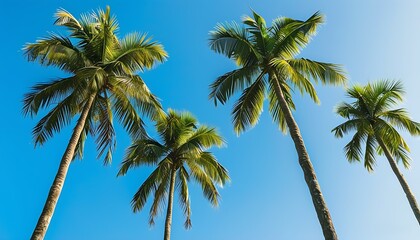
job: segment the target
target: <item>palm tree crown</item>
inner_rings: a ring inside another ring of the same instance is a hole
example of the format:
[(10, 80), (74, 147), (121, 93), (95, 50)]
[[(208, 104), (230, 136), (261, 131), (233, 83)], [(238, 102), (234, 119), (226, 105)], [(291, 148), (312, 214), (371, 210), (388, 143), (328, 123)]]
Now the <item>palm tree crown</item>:
[(405, 194), (415, 216), (420, 225), (420, 210), (415, 197), (403, 175), (399, 170), (395, 159), (402, 162), (405, 167), (409, 168), (409, 156), (408, 158), (409, 147), (396, 128), (407, 131), (412, 135), (420, 135), (420, 123), (411, 120), (406, 110), (402, 108), (392, 109), (396, 104), (402, 101), (402, 96), (404, 92), (401, 83), (384, 80), (362, 86), (357, 85), (347, 90), (348, 96), (356, 100), (351, 103), (343, 103), (339, 104), (336, 110), (338, 114), (348, 120), (332, 130), (336, 137), (343, 137), (344, 134), (354, 130), (356, 132), (351, 140), (345, 147), (346, 158), (350, 161), (361, 161), (363, 153), (362, 143), (365, 142), (364, 165), (368, 171), (372, 171), (375, 164), (375, 152), (381, 155), (385, 155)]
[(303, 58), (295, 58), (305, 46), (309, 43), (317, 28), (324, 20), (323, 16), (318, 12), (305, 21), (301, 21), (283, 17), (274, 19), (271, 28), (267, 26), (265, 20), (253, 11), (253, 17), (245, 16), (242, 21), (245, 26), (241, 26), (235, 22), (217, 25), (215, 29), (210, 32), (210, 45), (211, 49), (226, 56), (235, 61), (239, 68), (222, 75), (211, 84), (210, 98), (214, 99), (216, 105), (218, 101), (223, 104), (235, 93), (242, 91), (242, 95), (236, 103), (232, 112), (235, 132), (239, 133), (256, 124), (263, 109), (263, 101), (267, 97), (269, 101), (269, 110), (275, 122), (279, 124), (280, 129), (285, 132), (287, 128), (283, 113), (280, 107), (276, 87), (280, 86), (289, 108), (295, 109), (291, 94), (292, 88), (297, 88), (302, 94), (307, 93), (318, 104), (319, 99), (313, 85), (310, 80), (320, 81), (324, 84), (343, 84), (346, 80), (343, 70), (336, 64), (319, 62)]
[[(210, 201), (212, 205), (217, 206), (219, 195), (215, 184), (223, 185), (229, 179), (228, 174), (226, 169), (218, 163), (215, 157), (211, 152), (206, 150), (213, 146), (222, 146), (224, 141), (214, 128), (203, 125), (199, 126), (196, 119), (190, 114), (186, 112), (179, 113), (169, 109), (168, 114), (157, 121), (156, 128), (161, 140), (160, 142), (151, 138), (136, 140), (128, 149), (124, 160), (118, 175), (124, 175), (131, 168), (146, 165), (158, 166), (156, 168), (140, 187), (133, 197), (132, 202), (133, 211), (140, 211), (144, 206), (149, 195), (153, 192), (154, 196), (153, 203), (150, 210), (150, 224), (154, 224), (154, 218), (158, 213), (161, 206), (165, 201), (169, 194), (170, 200), (172, 203), (173, 191), (172, 186), (176, 186), (179, 194), (180, 204), (186, 217), (185, 226), (187, 228), (191, 227), (191, 215), (190, 200), (188, 188), (188, 182), (192, 179), (200, 184), (205, 197)], [(175, 181), (170, 183), (172, 177)]]
[[(378, 140), (382, 141), (395, 159), (400, 160), (406, 168), (409, 167), (409, 158), (407, 154), (409, 148), (407, 144), (400, 134), (397, 129), (408, 131), (412, 135), (420, 135), (420, 124), (411, 120), (407, 111), (403, 108), (392, 108), (397, 104), (402, 101), (403, 89), (401, 82), (395, 82), (387, 80), (383, 80), (374, 83), (370, 83), (365, 86), (355, 85), (347, 90), (347, 95), (356, 101), (349, 103), (342, 103), (337, 106), (336, 113), (348, 120), (333, 129), (335, 136), (341, 138), (345, 134), (351, 131), (356, 131), (352, 139), (345, 147), (346, 158), (351, 162), (364, 160), (364, 166), (368, 171), (372, 171), (375, 164), (375, 152), (382, 154), (383, 150), (379, 145)], [(365, 151), (363, 155), (363, 141), (365, 144)]]
[(81, 158), (85, 139), (88, 134), (97, 136), (98, 157), (105, 153), (105, 162), (109, 162), (115, 143), (115, 132), (112, 124), (113, 118), (112, 108), (117, 118), (132, 136), (137, 138), (145, 134), (142, 120), (136, 111), (154, 117), (161, 111), (159, 102), (149, 90), (137, 72), (151, 68), (158, 62), (162, 62), (167, 58), (167, 54), (161, 45), (152, 41), (146, 34), (132, 33), (121, 39), (117, 38), (118, 24), (115, 17), (111, 15), (108, 6), (106, 11), (99, 10), (90, 14), (82, 15), (81, 19), (77, 19), (66, 10), (57, 10), (55, 24), (64, 27), (71, 33), (68, 37), (53, 33), (35, 43), (28, 43), (24, 49), (29, 61), (36, 61), (45, 66), (55, 66), (69, 74), (69, 76), (38, 84), (32, 87), (32, 91), (25, 95), (23, 111), (25, 115), (35, 116), (41, 108), (52, 108), (38, 123), (33, 130), (34, 144), (42, 144), (68, 124), (73, 117), (81, 112), (87, 104), (90, 97), (94, 98), (76, 150)]

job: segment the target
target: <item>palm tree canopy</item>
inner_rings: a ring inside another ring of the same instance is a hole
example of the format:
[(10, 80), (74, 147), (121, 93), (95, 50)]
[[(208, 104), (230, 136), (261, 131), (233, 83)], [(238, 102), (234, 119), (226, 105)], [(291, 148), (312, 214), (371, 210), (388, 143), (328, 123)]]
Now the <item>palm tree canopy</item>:
[[(347, 90), (347, 95), (354, 100), (352, 103), (342, 103), (337, 106), (336, 110), (337, 114), (348, 120), (333, 129), (335, 136), (341, 138), (345, 134), (351, 131), (355, 131), (353, 138), (345, 147), (346, 158), (350, 161), (361, 161), (363, 154), (364, 156), (364, 165), (368, 171), (372, 171), (375, 164), (375, 151), (381, 155), (383, 150), (378, 146), (378, 137), (382, 140), (391, 153), (397, 160), (401, 160), (404, 166), (408, 169), (410, 160), (407, 154), (409, 151), (409, 147), (397, 130), (406, 130), (412, 135), (420, 135), (420, 123), (411, 120), (405, 108), (394, 108), (397, 104), (401, 102), (404, 92), (401, 82), (397, 81), (382, 80), (374, 83), (370, 83), (365, 86), (355, 85)], [(362, 145), (364, 141), (365, 145), (365, 150), (364, 154)]]
[(199, 183), (203, 191), (204, 195), (214, 206), (218, 205), (219, 194), (215, 184), (222, 186), (229, 180), (228, 172), (217, 160), (213, 154), (207, 150), (214, 146), (221, 147), (225, 142), (215, 129), (204, 125), (199, 125), (196, 119), (189, 113), (185, 112), (179, 113), (173, 110), (169, 110), (167, 115), (157, 121), (156, 128), (161, 141), (155, 140), (150, 138), (137, 140), (128, 148), (118, 175), (125, 175), (130, 168), (146, 165), (157, 166), (156, 168), (139, 188), (132, 200), (132, 207), (135, 212), (142, 210), (146, 202), (149, 195), (153, 192), (154, 198), (150, 211), (150, 225), (154, 224), (154, 219), (164, 203), (168, 194), (171, 172), (172, 171), (176, 172), (176, 186), (180, 200), (179, 202), (183, 210), (186, 217), (185, 226), (187, 228), (191, 227), (191, 215), (190, 200), (188, 188), (188, 182), (192, 179)]
[(80, 113), (90, 96), (95, 98), (76, 151), (80, 158), (83, 153), (83, 145), (88, 134), (95, 136), (98, 150), (98, 158), (105, 153), (105, 163), (111, 161), (111, 154), (115, 144), (115, 134), (113, 126), (113, 113), (134, 139), (145, 136), (144, 124), (137, 111), (147, 116), (154, 118), (162, 113), (159, 101), (149, 90), (143, 80), (137, 73), (153, 67), (159, 62), (163, 62), (168, 56), (163, 47), (145, 34), (133, 33), (127, 35), (121, 39), (117, 37), (118, 25), (115, 17), (110, 14), (110, 7), (105, 11), (100, 10), (91, 13), (82, 15), (80, 19), (76, 19), (72, 14), (62, 9), (58, 10), (55, 15), (55, 25), (63, 27), (70, 32), (68, 36), (52, 33), (48, 36), (38, 40), (34, 43), (29, 43), (24, 47), (25, 53), (29, 61), (35, 61), (45, 66), (54, 66), (68, 73), (69, 77), (59, 78), (33, 86), (31, 91), (25, 95), (23, 111), (25, 115), (35, 116), (43, 108), (49, 109), (48, 113), (40, 120), (33, 130), (33, 137), (36, 145), (41, 145), (68, 124), (74, 116)]
[(229, 72), (219, 77), (210, 85), (211, 91), (209, 97), (216, 103), (225, 104), (233, 94), (243, 91), (232, 112), (235, 132), (239, 133), (256, 124), (263, 109), (263, 101), (267, 97), (269, 101), (269, 110), (274, 120), (284, 133), (287, 129), (284, 117), (273, 86), (279, 85), (284, 93), (287, 103), (291, 109), (295, 109), (291, 94), (293, 89), (298, 89), (302, 94), (307, 93), (318, 104), (319, 99), (311, 80), (325, 84), (340, 85), (347, 81), (343, 70), (339, 65), (328, 63), (319, 62), (303, 58), (295, 58), (310, 41), (312, 36), (315, 35), (317, 27), (324, 22), (324, 16), (317, 12), (305, 21), (296, 20), (284, 17), (274, 19), (271, 26), (267, 26), (265, 20), (254, 11), (252, 16), (245, 16), (242, 20), (242, 26), (234, 22), (222, 24), (218, 24), (214, 30), (210, 32), (210, 48), (216, 52), (224, 55), (236, 62), (238, 69)]

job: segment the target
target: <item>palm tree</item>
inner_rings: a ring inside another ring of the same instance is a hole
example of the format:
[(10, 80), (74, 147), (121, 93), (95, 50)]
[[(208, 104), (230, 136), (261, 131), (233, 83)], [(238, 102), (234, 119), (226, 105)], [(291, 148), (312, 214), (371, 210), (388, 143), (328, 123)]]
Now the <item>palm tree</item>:
[(324, 84), (330, 84), (337, 85), (345, 83), (346, 78), (340, 66), (334, 64), (319, 62), (303, 58), (294, 58), (309, 43), (317, 28), (324, 20), (323, 16), (317, 12), (305, 21), (296, 20), (284, 17), (276, 18), (272, 23), (272, 27), (267, 27), (264, 19), (253, 11), (253, 17), (245, 16), (242, 20), (244, 27), (234, 22), (217, 25), (214, 31), (210, 31), (210, 48), (215, 51), (224, 55), (236, 62), (238, 68), (219, 77), (211, 85), (211, 92), (209, 96), (216, 103), (225, 104), (229, 98), (237, 92), (242, 91), (241, 96), (234, 106), (232, 111), (234, 128), (237, 134), (256, 124), (263, 109), (263, 102), (267, 96), (269, 103), (269, 110), (274, 120), (283, 132), (289, 131), (294, 142), (298, 157), (322, 228), (325, 239), (337, 239), (330, 213), (324, 200), (312, 165), (307, 152), (298, 126), (293, 117), (291, 110), (295, 109), (291, 94), (291, 87), (297, 88), (302, 94), (307, 92), (315, 102), (319, 102), (316, 92), (310, 80), (320, 81)]
[(140, 76), (136, 72), (151, 68), (158, 62), (163, 62), (168, 56), (161, 45), (153, 41), (144, 34), (133, 33), (120, 40), (117, 36), (118, 24), (115, 17), (111, 16), (109, 7), (104, 11), (100, 10), (83, 16), (78, 20), (68, 12), (64, 10), (58, 10), (55, 16), (55, 25), (65, 27), (70, 33), (69, 37), (53, 34), (25, 46), (25, 53), (29, 61), (35, 61), (45, 66), (55, 66), (67, 73), (68, 77), (60, 78), (33, 86), (31, 91), (25, 95), (23, 111), (25, 115), (35, 116), (41, 108), (45, 108), (50, 110), (38, 123), (33, 130), (33, 137), (36, 145), (42, 145), (57, 132), (70, 123), (74, 116), (80, 115), (63, 156), (56, 176), (49, 192), (48, 197), (31, 239), (43, 239), (45, 235), (63, 186), (70, 163), (76, 157), (82, 157), (84, 143), (88, 134), (96, 137), (98, 157), (105, 155), (105, 164), (110, 162), (115, 143), (115, 132), (113, 126), (113, 113), (133, 138), (140, 138), (146, 135), (141, 117), (137, 114), (136, 110), (150, 117), (156, 117), (162, 112), (161, 107), (156, 97), (152, 95)]
[[(383, 80), (374, 83), (370, 83), (365, 86), (356, 85), (347, 90), (347, 95), (355, 100), (351, 103), (342, 103), (337, 106), (336, 113), (348, 120), (345, 123), (341, 124), (332, 130), (337, 138), (341, 138), (346, 133), (355, 130), (356, 132), (351, 140), (344, 148), (346, 156), (349, 162), (359, 161), (363, 158), (365, 168), (371, 173), (375, 164), (375, 151), (380, 155), (384, 154), (401, 185), (417, 220), (420, 225), (420, 211), (414, 195), (411, 191), (405, 179), (398, 169), (397, 164), (395, 160), (403, 162), (404, 167), (408, 168), (410, 159), (408, 156), (409, 148), (405, 141), (399, 133), (396, 128), (407, 131), (412, 135), (420, 135), (420, 123), (411, 120), (407, 112), (404, 108), (392, 109), (397, 103), (402, 101), (402, 96), (404, 92), (403, 87), (401, 83), (387, 80)], [(365, 145), (365, 152), (363, 155), (363, 141)]]
[(209, 200), (212, 205), (217, 206), (219, 195), (215, 184), (223, 185), (229, 178), (228, 174), (226, 169), (218, 163), (216, 157), (210, 152), (206, 150), (213, 146), (222, 146), (225, 142), (215, 129), (204, 125), (198, 126), (197, 120), (190, 114), (186, 112), (179, 113), (173, 110), (169, 110), (167, 115), (156, 122), (156, 129), (161, 139), (161, 142), (150, 138), (137, 140), (128, 148), (126, 155), (118, 175), (125, 175), (130, 168), (146, 165), (152, 165), (157, 167), (144, 182), (135, 194), (132, 200), (132, 207), (134, 212), (142, 211), (149, 195), (153, 192), (154, 196), (153, 203), (150, 210), (150, 217), (149, 224), (153, 226), (155, 217), (159, 212), (159, 210), (166, 200), (166, 197), (168, 201), (164, 235), (164, 240), (169, 240), (171, 231), (173, 202), (175, 189), (177, 188), (180, 200), (179, 202), (186, 218), (185, 224), (185, 228), (191, 228), (191, 210), (188, 183), (191, 178), (200, 184), (205, 197)]

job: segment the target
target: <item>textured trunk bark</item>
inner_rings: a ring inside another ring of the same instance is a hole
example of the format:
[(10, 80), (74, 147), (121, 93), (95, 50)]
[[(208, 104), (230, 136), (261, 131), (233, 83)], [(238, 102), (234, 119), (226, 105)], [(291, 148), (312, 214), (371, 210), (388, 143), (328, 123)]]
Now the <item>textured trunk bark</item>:
[[(294, 119), (290, 109), (284, 97), (280, 84), (277, 78), (272, 80), (274, 83), (274, 87), (276, 94), (278, 98), (280, 107), (285, 117), (286, 123), (289, 129), (289, 131), (295, 145), (296, 150), (298, 154), (299, 163), (303, 171), (305, 180), (309, 189), (312, 199), (319, 221), (321, 225), (324, 237), (327, 240), (337, 240), (338, 238), (326, 203), (323, 197), (319, 183), (318, 183), (316, 175), (305, 146), (298, 126)], [(275, 76), (270, 74), (270, 79)]]
[(66, 149), (61, 160), (58, 171), (49, 192), (47, 199), (40, 217), (39, 218), (36, 226), (31, 238), (31, 240), (40, 240), (44, 239), (46, 233), (50, 222), (52, 217), (58, 200), (63, 187), (68, 170), (71, 162), (74, 156), (75, 149), (83, 129), (89, 112), (96, 96), (92, 95), (84, 107), (80, 117), (74, 129)]
[(164, 240), (170, 240), (171, 227), (172, 221), (172, 211), (173, 205), (174, 191), (175, 185), (176, 171), (172, 169), (170, 183), (169, 195), (167, 211), (166, 219), (165, 224)]
[(404, 177), (400, 172), (397, 166), (397, 165), (388, 149), (382, 140), (379, 136), (376, 136), (377, 140), (379, 144), (383, 150), (390, 165), (393, 171), (400, 183), (405, 193), (413, 212), (419, 224), (420, 224), (420, 211), (417, 202), (413, 193), (412, 193), (410, 188)]

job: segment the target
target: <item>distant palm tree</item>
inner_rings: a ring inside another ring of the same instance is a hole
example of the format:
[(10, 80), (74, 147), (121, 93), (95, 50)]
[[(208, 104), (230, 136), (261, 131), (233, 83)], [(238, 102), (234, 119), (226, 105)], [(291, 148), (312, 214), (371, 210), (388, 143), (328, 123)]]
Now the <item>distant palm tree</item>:
[[(397, 177), (407, 197), (415, 216), (420, 225), (420, 211), (415, 198), (403, 176), (400, 172), (394, 159), (402, 161), (404, 167), (409, 168), (409, 159), (408, 154), (409, 148), (405, 141), (395, 128), (396, 127), (402, 130), (406, 130), (412, 135), (420, 135), (420, 124), (411, 120), (407, 112), (404, 108), (392, 109), (398, 102), (402, 101), (403, 88), (401, 83), (383, 80), (363, 86), (357, 85), (352, 87), (347, 90), (347, 95), (355, 100), (353, 103), (342, 103), (337, 106), (336, 113), (349, 120), (332, 130), (335, 134), (335, 136), (341, 138), (346, 133), (355, 130), (356, 132), (351, 141), (344, 147), (346, 155), (349, 162), (360, 161), (364, 156), (364, 166), (371, 173), (375, 164), (375, 152), (385, 155), (394, 173)], [(365, 152), (363, 157), (362, 142), (365, 142)]]
[(337, 237), (330, 214), (321, 192), (315, 173), (304, 144), (299, 128), (292, 115), (291, 110), (295, 109), (291, 94), (291, 88), (295, 87), (302, 93), (308, 93), (315, 102), (319, 102), (315, 89), (310, 80), (320, 81), (324, 84), (340, 85), (345, 83), (346, 79), (342, 69), (338, 65), (319, 62), (303, 58), (294, 58), (310, 41), (311, 37), (316, 33), (316, 29), (323, 21), (323, 16), (317, 12), (306, 21), (301, 21), (283, 17), (274, 19), (271, 27), (267, 27), (264, 19), (253, 11), (253, 17), (245, 16), (242, 21), (245, 26), (241, 26), (236, 23), (217, 25), (214, 31), (210, 32), (210, 45), (211, 49), (226, 56), (235, 61), (239, 68), (220, 76), (211, 86), (210, 98), (214, 99), (215, 103), (219, 102), (225, 104), (229, 98), (241, 90), (242, 94), (234, 106), (232, 113), (234, 128), (238, 134), (257, 123), (263, 108), (263, 102), (267, 96), (269, 103), (269, 110), (274, 120), (283, 132), (289, 130), (297, 151), (300, 165), (303, 171), (324, 235), (326, 239), (337, 239)]
[(177, 187), (180, 199), (179, 202), (186, 216), (185, 227), (190, 229), (191, 225), (190, 214), (191, 216), (190, 200), (188, 188), (188, 183), (191, 178), (200, 184), (205, 197), (210, 201), (212, 205), (217, 206), (219, 195), (215, 184), (223, 185), (229, 178), (226, 169), (218, 163), (214, 155), (206, 150), (213, 146), (221, 146), (224, 142), (222, 138), (215, 129), (204, 125), (198, 126), (197, 121), (192, 115), (186, 112), (178, 113), (170, 109), (167, 116), (157, 121), (156, 128), (162, 142), (152, 139), (141, 139), (136, 141), (129, 147), (121, 168), (118, 175), (125, 175), (128, 169), (144, 165), (153, 165), (157, 167), (139, 188), (132, 200), (133, 211), (136, 212), (142, 210), (146, 202), (149, 195), (153, 192), (154, 198), (150, 211), (150, 219), (149, 223), (153, 226), (155, 216), (157, 215), (161, 206), (167, 198), (168, 201), (164, 235), (164, 240), (169, 240), (171, 229), (174, 192)]
[(151, 68), (158, 62), (163, 62), (168, 56), (161, 45), (151, 41), (146, 35), (133, 33), (120, 40), (116, 34), (118, 27), (116, 18), (110, 15), (109, 6), (106, 11), (99, 10), (95, 13), (84, 15), (78, 20), (65, 10), (57, 10), (55, 25), (66, 27), (70, 32), (70, 37), (53, 34), (25, 46), (25, 53), (30, 61), (36, 61), (45, 66), (55, 66), (69, 74), (69, 77), (59, 78), (48, 82), (35, 85), (29, 93), (25, 95), (23, 111), (25, 115), (35, 116), (41, 108), (51, 109), (38, 123), (33, 130), (35, 145), (41, 145), (70, 122), (76, 115), (80, 115), (61, 161), (58, 171), (48, 195), (45, 205), (31, 239), (43, 239), (45, 235), (63, 186), (70, 163), (75, 158), (75, 154), (82, 158), (84, 142), (88, 134), (95, 136), (99, 157), (105, 154), (105, 164), (110, 162), (115, 143), (115, 134), (113, 126), (113, 110), (118, 120), (135, 139), (146, 135), (143, 126), (143, 121), (135, 111), (143, 113), (151, 117), (156, 117), (162, 112), (161, 107), (156, 97), (152, 95), (141, 78), (136, 72)]

